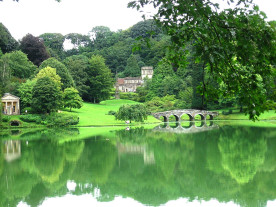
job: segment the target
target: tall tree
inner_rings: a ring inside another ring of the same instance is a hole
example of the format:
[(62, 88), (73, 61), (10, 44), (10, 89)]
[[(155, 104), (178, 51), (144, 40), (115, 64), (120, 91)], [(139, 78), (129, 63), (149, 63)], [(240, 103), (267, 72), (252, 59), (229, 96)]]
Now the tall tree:
[(58, 60), (54, 58), (50, 58), (44, 61), (43, 61), (39, 68), (42, 69), (46, 67), (48, 67), (55, 68), (56, 70), (57, 75), (59, 75), (61, 79), (62, 85), (62, 90), (66, 89), (64, 88), (75, 87), (75, 84), (73, 79), (70, 73), (64, 64), (58, 61)]
[(57, 86), (61, 89), (62, 88), (62, 84), (61, 79), (59, 75), (57, 75), (56, 70), (55, 68), (48, 67), (44, 67), (46, 68), (41, 69), (34, 79), (34, 81), (38, 81), (37, 80), (42, 78), (44, 77), (48, 77), (53, 81), (55, 82)]
[(86, 56), (82, 55), (75, 55), (73, 56), (67, 57), (63, 62), (68, 69), (76, 85), (76, 88), (79, 92), (82, 97), (85, 92), (86, 94), (89, 87), (86, 85), (84, 84), (87, 82), (88, 76), (86, 71), (88, 70), (89, 64), (89, 60)]
[(112, 42), (110, 42), (111, 37), (113, 33), (114, 32), (111, 32), (110, 28), (105, 26), (95, 26), (89, 33), (90, 37), (93, 41), (93, 44), (96, 49), (101, 49), (108, 46), (111, 46)]
[(66, 88), (64, 91), (64, 95), (63, 99), (64, 103), (64, 107), (69, 107), (71, 112), (72, 107), (73, 108), (81, 108), (82, 106), (82, 100), (80, 96), (79, 97), (79, 92), (74, 88), (70, 87), (72, 88)]
[(50, 57), (43, 42), (43, 40), (30, 34), (27, 34), (27, 35), (23, 37), (20, 43), (21, 44), (20, 47), (22, 51), (26, 54), (27, 54), (29, 60), (33, 62), (35, 65), (39, 66), (42, 62)]
[[(26, 54), (20, 51), (13, 51), (15, 52), (7, 53), (4, 56), (6, 56), (8, 60), (8, 66), (12, 76), (22, 79), (26, 79), (33, 75), (36, 69), (36, 66), (30, 61), (28, 59)], [(4, 58), (6, 57), (2, 57)]]
[(141, 21), (137, 23), (130, 28), (130, 33), (131, 37), (135, 39), (135, 38), (142, 37), (156, 37), (161, 31), (160, 27), (158, 27), (154, 21), (155, 20), (149, 19), (151, 20), (147, 20)]
[(185, 46), (188, 42), (193, 41), (196, 52), (197, 62), (201, 61), (206, 66), (204, 70), (208, 73), (219, 83), (225, 82), (226, 86), (226, 91), (221, 91), (217, 88), (218, 93), (229, 93), (233, 94), (237, 93), (241, 94), (240, 100), (243, 105), (247, 107), (245, 112), (249, 114), (251, 119), (255, 120), (264, 110), (268, 109), (268, 102), (264, 87), (264, 77), (272, 76), (272, 69), (271, 65), (275, 65), (276, 55), (276, 46), (275, 42), (276, 36), (275, 28), (271, 27), (265, 20), (265, 14), (259, 11), (258, 6), (254, 5), (251, 0), (236, 0), (226, 1), (230, 4), (229, 8), (221, 10), (218, 3), (214, 3), (210, 0), (192, 1), (194, 0), (137, 0), (129, 3), (129, 7), (135, 7), (139, 10), (146, 5), (151, 4), (156, 8), (155, 21), (164, 28), (167, 33), (171, 36), (172, 46), (171, 57), (179, 64), (183, 63), (184, 57), (179, 55), (179, 51), (185, 51)]
[(137, 55), (130, 54), (132, 55), (127, 59), (127, 63), (126, 67), (124, 71), (124, 76), (127, 77), (137, 77), (141, 76), (141, 70), (138, 64), (137, 57), (136, 57)]
[(65, 38), (66, 37), (59, 33), (45, 33), (41, 35), (40, 34), (39, 38), (42, 38), (44, 43), (46, 47), (50, 48), (54, 53), (53, 55), (57, 55), (60, 58), (62, 58), (62, 54), (64, 49), (63, 46)]
[(100, 101), (108, 99), (110, 96), (111, 89), (113, 88), (113, 80), (111, 72), (109, 68), (105, 65), (105, 61), (103, 57), (96, 55), (94, 57), (93, 55), (89, 61), (90, 65), (87, 71), (86, 70), (88, 77), (86, 84), (88, 87), (89, 85), (88, 93), (86, 93), (83, 97), (85, 100), (94, 102), (95, 103), (99, 103)]
[(14, 50), (18, 47), (18, 43), (12, 36), (6, 27), (1, 23), (0, 24), (0, 49), (1, 49), (3, 53), (10, 52)]
[(40, 113), (48, 113), (57, 111), (62, 105), (62, 93), (60, 89), (56, 83), (53, 80), (46, 76), (37, 80), (36, 84), (34, 85), (33, 90), (32, 108), (35, 112)]

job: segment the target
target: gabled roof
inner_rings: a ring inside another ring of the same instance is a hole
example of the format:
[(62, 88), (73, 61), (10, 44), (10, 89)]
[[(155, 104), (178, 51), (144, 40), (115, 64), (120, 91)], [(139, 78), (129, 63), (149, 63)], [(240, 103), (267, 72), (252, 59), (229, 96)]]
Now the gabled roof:
[(3, 97), (2, 96), (2, 100), (19, 100), (20, 98), (9, 93), (5, 93)]

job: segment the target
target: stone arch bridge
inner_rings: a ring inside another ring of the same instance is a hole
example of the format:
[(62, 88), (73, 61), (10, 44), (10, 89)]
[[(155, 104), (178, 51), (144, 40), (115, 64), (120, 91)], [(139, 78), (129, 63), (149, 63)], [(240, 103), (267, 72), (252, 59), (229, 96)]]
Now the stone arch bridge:
[(190, 121), (194, 121), (196, 115), (199, 115), (201, 118), (201, 120), (206, 120), (208, 115), (210, 118), (208, 119), (213, 120), (214, 117), (218, 116), (219, 113), (218, 112), (214, 112), (202, 110), (186, 109), (183, 110), (174, 110), (162, 112), (153, 113), (153, 116), (158, 119), (159, 119), (162, 117), (164, 117), (164, 122), (168, 122), (170, 116), (174, 116), (177, 122), (181, 120), (181, 117), (185, 114), (189, 115)]

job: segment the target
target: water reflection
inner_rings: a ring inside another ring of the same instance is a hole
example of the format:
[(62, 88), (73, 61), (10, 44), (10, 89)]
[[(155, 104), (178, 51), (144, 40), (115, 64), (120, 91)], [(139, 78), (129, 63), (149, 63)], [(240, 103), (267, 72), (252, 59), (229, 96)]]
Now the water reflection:
[(195, 133), (207, 131), (217, 129), (220, 127), (212, 121), (191, 122), (190, 121), (188, 122), (182, 122), (168, 123), (168, 122), (160, 124), (160, 125), (155, 127), (154, 130), (157, 131), (163, 132), (182, 133)]
[[(160, 131), (141, 128), (116, 130), (89, 138), (72, 141), (77, 135), (81, 135), (84, 129), (74, 130), (45, 130), (20, 134), (20, 141), (4, 140), (0, 141), (0, 206), (17, 206), (21, 201), (32, 207), (38, 206), (52, 198), (58, 198), (58, 200), (67, 199), (69, 195), (82, 198), (86, 195), (93, 196), (93, 204), (97, 205), (97, 202), (105, 202), (106, 206), (116, 203), (119, 207), (118, 199), (120, 202), (139, 203), (143, 205), (158, 206), (174, 202), (177, 206), (181, 201), (187, 204), (203, 202), (201, 206), (213, 206), (214, 204), (227, 203), (232, 206), (253, 207), (266, 207), (268, 200), (276, 200), (276, 185), (274, 181), (276, 173), (276, 132), (275, 128), (263, 128), (224, 126), (211, 130), (206, 130), (201, 133), (164, 133)], [(6, 155), (10, 153), (18, 153), (22, 155), (10, 162), (6, 159)], [(53, 199), (51, 206), (57, 206)], [(129, 198), (124, 200), (118, 198)]]

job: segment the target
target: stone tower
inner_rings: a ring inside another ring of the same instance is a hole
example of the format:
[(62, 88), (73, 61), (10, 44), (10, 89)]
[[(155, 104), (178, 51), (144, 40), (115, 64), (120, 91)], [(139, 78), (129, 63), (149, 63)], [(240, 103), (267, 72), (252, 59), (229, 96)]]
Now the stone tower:
[(146, 67), (142, 67), (141, 70), (141, 76), (142, 80), (147, 77), (150, 79), (152, 79), (153, 73), (153, 67), (149, 66), (144, 66)]

